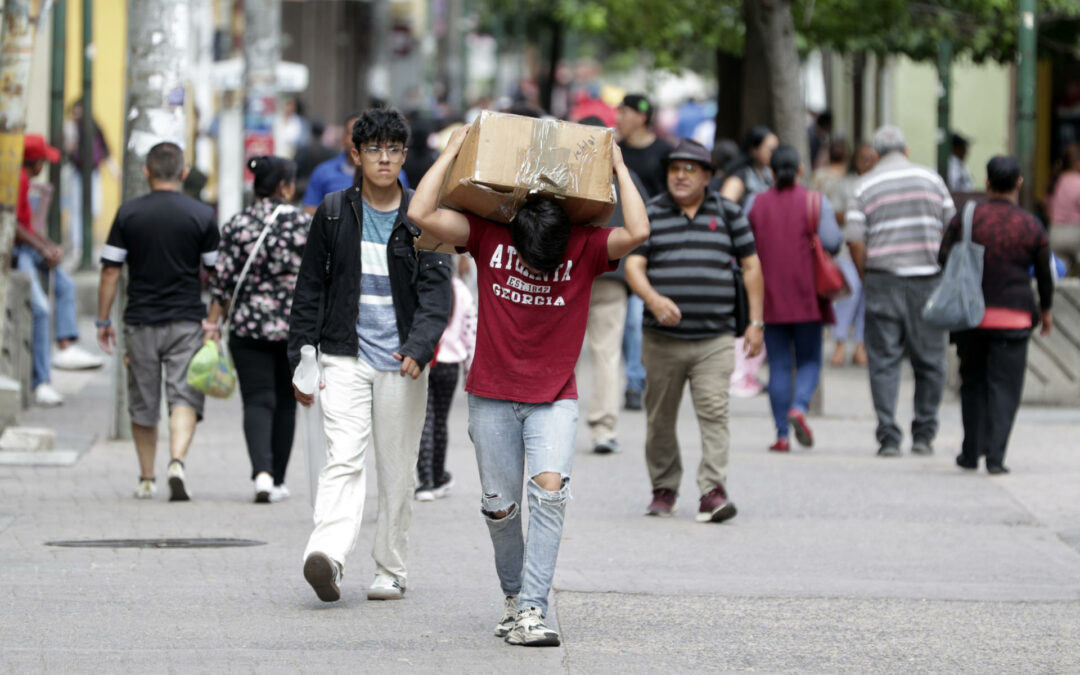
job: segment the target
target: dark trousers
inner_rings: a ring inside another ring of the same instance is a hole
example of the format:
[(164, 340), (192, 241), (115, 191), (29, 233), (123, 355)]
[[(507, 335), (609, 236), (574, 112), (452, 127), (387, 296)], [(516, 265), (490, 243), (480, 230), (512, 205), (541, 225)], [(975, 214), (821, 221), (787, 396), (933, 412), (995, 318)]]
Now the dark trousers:
[(913, 440), (930, 443), (935, 438), (938, 428), (938, 413), (944, 389), (947, 339), (946, 332), (928, 325), (920, 317), (926, 301), (940, 283), (940, 276), (906, 277), (871, 271), (864, 280), (864, 294), (866, 306), (865, 337), (869, 366), (871, 393), (878, 421), (876, 434), (879, 445), (900, 447), (903, 433), (895, 418), (901, 375), (901, 363), (906, 349), (915, 378), (914, 413), (911, 429)]
[(961, 387), (961, 407), (964, 435), (960, 462), (969, 467), (976, 467), (980, 456), (985, 456), (987, 467), (1002, 466), (1008, 441), (1020, 402), (1025, 374), (1028, 336), (1011, 331), (1007, 334), (990, 330), (974, 330), (956, 334), (956, 342), (960, 361)]
[(243, 426), (252, 466), (252, 477), (261, 472), (271, 473), (275, 485), (283, 484), (294, 437), (296, 417), (296, 404), (291, 383), (292, 373), (286, 351), (286, 341), (270, 341), (231, 336), (229, 346), (236, 370), (243, 403)]
[(448, 438), (448, 417), (459, 376), (459, 363), (438, 363), (430, 369), (426, 417), (421, 439), (417, 467), (420, 486), (433, 487), (443, 479)]

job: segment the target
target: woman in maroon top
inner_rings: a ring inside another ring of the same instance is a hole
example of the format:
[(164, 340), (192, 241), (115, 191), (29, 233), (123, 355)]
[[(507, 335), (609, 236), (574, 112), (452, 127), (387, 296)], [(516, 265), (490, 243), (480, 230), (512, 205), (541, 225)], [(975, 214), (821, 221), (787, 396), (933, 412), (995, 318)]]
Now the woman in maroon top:
[[(1053, 292), (1048, 235), (1039, 222), (1016, 204), (1022, 180), (1018, 161), (1014, 157), (996, 156), (987, 164), (987, 189), (990, 200), (976, 208), (973, 215), (972, 242), (985, 246), (982, 288), (986, 311), (982, 322), (976, 329), (952, 333), (952, 340), (957, 344), (961, 378), (961, 407), (964, 435), (962, 450), (955, 462), (964, 469), (976, 470), (980, 456), (985, 456), (986, 468), (990, 474), (1009, 473), (1004, 464), (1005, 451), (1022, 393), (1028, 341), (1036, 320), (1042, 322), (1041, 335), (1048, 335), (1052, 327), (1051, 309)], [(938, 258), (944, 266), (952, 244), (962, 237), (961, 215), (956, 215), (946, 230)], [(1029, 271), (1034, 266), (1039, 292), (1039, 306), (1037, 310), (1031, 286)]]
[[(811, 239), (813, 228), (817, 229), (824, 247), (833, 254), (840, 248), (842, 237), (831, 202), (821, 195), (820, 214), (810, 214), (810, 193), (795, 181), (804, 172), (797, 153), (791, 146), (780, 146), (772, 155), (770, 162), (775, 179), (774, 187), (754, 197), (748, 215), (754, 234), (765, 282), (764, 320), (765, 324), (765, 343), (770, 365), (768, 390), (778, 438), (769, 450), (789, 451), (789, 426), (794, 427), (796, 438), (804, 446), (813, 446), (813, 436), (805, 417), (813, 393), (817, 387), (822, 363), (822, 324), (833, 321), (831, 303), (819, 299), (816, 292)], [(793, 370), (795, 375), (794, 392), (790, 384)]]

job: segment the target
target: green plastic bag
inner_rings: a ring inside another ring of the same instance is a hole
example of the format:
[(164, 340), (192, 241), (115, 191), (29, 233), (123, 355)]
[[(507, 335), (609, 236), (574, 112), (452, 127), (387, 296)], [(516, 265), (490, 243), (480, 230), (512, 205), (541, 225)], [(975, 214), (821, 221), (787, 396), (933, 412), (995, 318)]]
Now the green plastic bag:
[(210, 340), (201, 347), (193, 357), (187, 369), (186, 380), (188, 384), (197, 390), (212, 397), (226, 399), (232, 396), (235, 389), (236, 383), (235, 371), (228, 354), (223, 350), (219, 350), (216, 341)]

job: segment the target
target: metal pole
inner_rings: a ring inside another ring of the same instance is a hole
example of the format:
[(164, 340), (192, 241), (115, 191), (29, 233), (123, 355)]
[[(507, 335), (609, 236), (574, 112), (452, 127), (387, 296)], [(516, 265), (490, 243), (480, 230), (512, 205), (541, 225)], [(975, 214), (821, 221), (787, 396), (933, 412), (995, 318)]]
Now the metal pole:
[(943, 39), (938, 42), (937, 70), (938, 76), (937, 109), (937, 168), (940, 175), (947, 180), (949, 159), (951, 150), (950, 133), (951, 65), (953, 50), (953, 44), (948, 40)]
[(1037, 27), (1036, 0), (1019, 0), (1019, 24), (1017, 66), (1017, 151), (1022, 173), (1025, 178), (1021, 199), (1024, 206), (1029, 208), (1033, 205), (1034, 163), (1036, 127), (1037, 51)]
[[(126, 116), (123, 170), (123, 201), (128, 201), (148, 192), (149, 188), (143, 169), (148, 151), (159, 142), (168, 141), (184, 146), (186, 133), (185, 112), (186, 80), (188, 76), (188, 38), (191, 28), (187, 3), (174, 0), (128, 0), (128, 43)], [(127, 409), (126, 370), (122, 358), (115, 358), (113, 371), (114, 411), (110, 432), (113, 439), (130, 439), (130, 420)], [(117, 354), (124, 354), (122, 317), (127, 285), (122, 278), (113, 316), (117, 337)]]
[[(52, 17), (50, 93), (50, 143), (56, 147), (63, 148), (63, 126), (66, 54), (66, 0), (57, 0)], [(50, 183), (55, 191), (49, 216), (48, 234), (52, 241), (58, 243), (62, 241), (61, 207), (60, 206), (62, 194), (61, 175), (63, 162), (50, 163)]]
[(82, 115), (79, 138), (80, 142), (79, 147), (81, 191), (82, 233), (82, 255), (80, 265), (80, 269), (91, 269), (93, 265), (93, 215), (92, 211), (93, 199), (93, 159), (94, 121), (92, 100), (93, 96), (93, 66), (94, 56), (93, 33), (93, 0), (82, 0), (82, 39), (83, 49), (82, 72)]
[(280, 110), (276, 72), (281, 52), (281, 0), (244, 0), (245, 28), (243, 48), (245, 68), (244, 161), (253, 156), (274, 154), (274, 121)]

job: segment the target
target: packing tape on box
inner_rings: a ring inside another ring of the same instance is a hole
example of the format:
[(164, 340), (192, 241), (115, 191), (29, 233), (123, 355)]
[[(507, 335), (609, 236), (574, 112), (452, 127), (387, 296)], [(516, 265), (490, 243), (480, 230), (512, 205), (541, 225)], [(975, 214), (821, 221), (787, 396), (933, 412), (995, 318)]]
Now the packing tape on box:
[(505, 196), (497, 208), (487, 215), (488, 219), (510, 221), (531, 195), (539, 193), (548, 193), (556, 197), (579, 190), (578, 175), (570, 169), (571, 157), (583, 165), (592, 156), (598, 155), (601, 148), (591, 141), (579, 143), (579, 147), (572, 149), (558, 146), (556, 136), (563, 121), (539, 120), (533, 125), (532, 140), (516, 174), (516, 187), (510, 192), (497, 192)]

